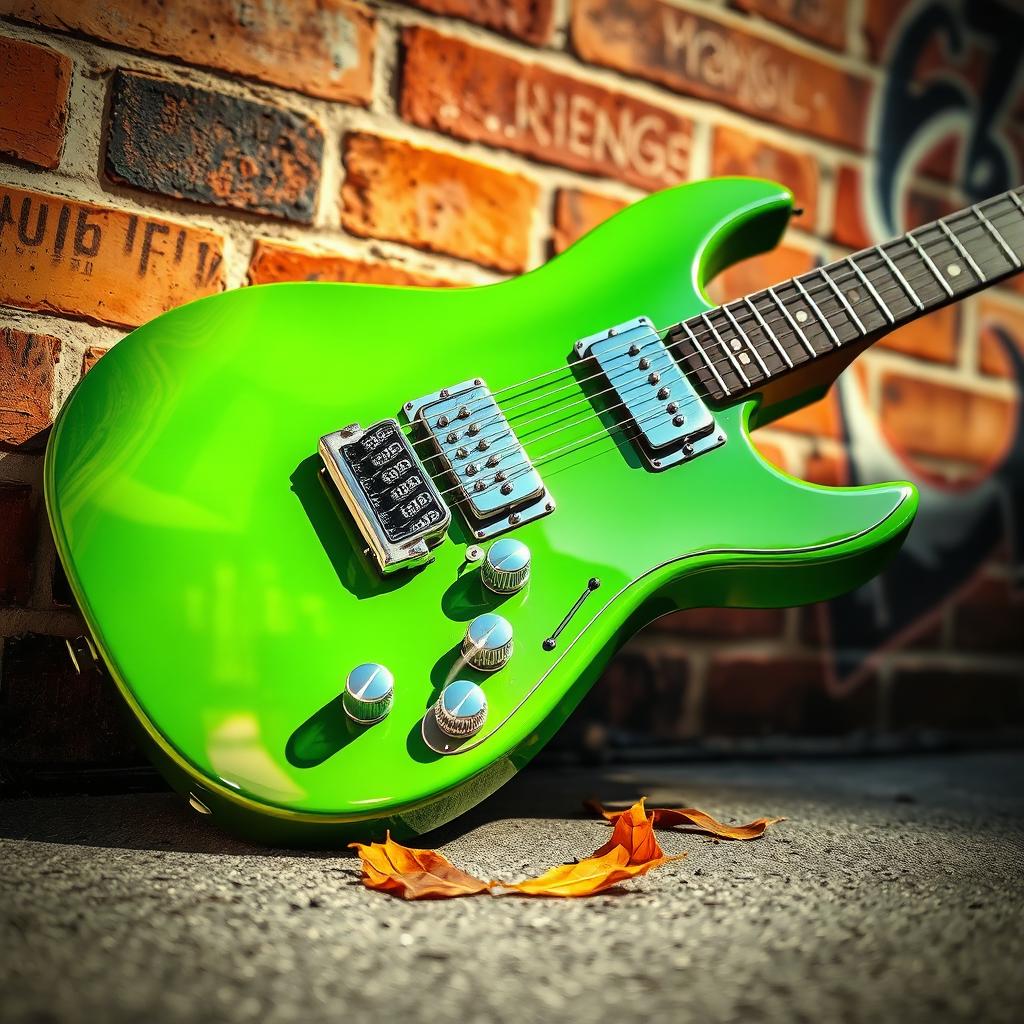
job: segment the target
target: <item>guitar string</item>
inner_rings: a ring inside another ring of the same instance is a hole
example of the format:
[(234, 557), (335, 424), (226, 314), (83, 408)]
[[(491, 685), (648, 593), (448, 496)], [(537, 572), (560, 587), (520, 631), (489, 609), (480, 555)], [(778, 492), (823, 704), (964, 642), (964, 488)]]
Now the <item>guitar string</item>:
[[(521, 469), (510, 474), (499, 471), (494, 480), (475, 493), (482, 494), (496, 486), (508, 483), (529, 472), (554, 453), (542, 453), (537, 462), (533, 462), (527, 447), (527, 441), (518, 441), (512, 446), (492, 455), (497, 455), (499, 459), (503, 455), (520, 451), (531, 461)], [(529, 444), (535, 444), (539, 441), (559, 433), (589, 419), (600, 418), (602, 413), (609, 413), (628, 404), (624, 401), (603, 410), (595, 411), (580, 417), (576, 417), (573, 423), (548, 432), (530, 440)], [(632, 421), (628, 421), (617, 428), (602, 430), (581, 440), (581, 443), (614, 432), (622, 427), (631, 425), (637, 426), (657, 415), (663, 415), (660, 406), (649, 414), (638, 416), (634, 414)], [(468, 491), (468, 484), (461, 481), (441, 492), (443, 497), (456, 491)], [(698, 395), (682, 404), (680, 408), (702, 401)], [(454, 466), (449, 462), (451, 474), (458, 481), (458, 477)], [(986, 270), (993, 270), (992, 260), (988, 260)], [(643, 401), (640, 406), (648, 404), (656, 398)], [(858, 335), (854, 335), (846, 341), (856, 341)], [(388, 512), (402, 503), (398, 501)], [(918, 279), (922, 279), (926, 276), (922, 274)], [(560, 451), (567, 446), (554, 450)], [(1004, 262), (1001, 257), (999, 262)]]
[[(538, 396), (510, 407), (502, 408), (499, 404), (495, 416), (489, 420), (485, 420), (483, 424), (477, 424), (477, 435), (472, 435), (475, 439), (472, 443), (475, 447), (484, 441), (488, 442), (487, 448), (496, 438), (503, 436), (507, 431), (509, 423), (519, 421), (524, 413), (517, 417), (507, 417), (507, 423), (505, 415), (512, 408), (518, 408), (525, 405), (532, 405), (556, 393), (572, 389), (575, 393), (580, 385), (603, 375), (603, 370), (582, 379), (574, 377), (558, 387), (548, 391), (546, 395)], [(782, 346), (775, 346), (771, 341), (751, 339), (743, 327), (740, 319), (745, 313), (741, 309), (736, 317), (742, 335), (747, 343), (747, 347), (759, 357), (765, 355), (772, 357), (778, 356), (777, 348)], [(848, 321), (851, 326), (854, 322), (849, 313), (840, 304), (833, 311), (824, 313), (819, 319), (823, 322), (817, 328), (826, 330), (825, 323), (832, 327), (837, 327), (841, 330), (845, 328)], [(602, 354), (606, 356), (616, 351), (623, 351), (631, 345), (635, 346), (639, 340), (644, 342), (638, 347), (637, 354), (655, 344), (662, 339), (659, 332), (666, 328), (652, 328), (640, 339), (635, 338), (617, 349), (611, 349)], [(577, 400), (567, 403), (563, 402), (555, 403), (551, 402), (541, 408), (549, 411), (543, 411), (524, 422), (530, 423), (553, 415), (557, 412), (576, 405), (583, 404), (583, 400)], [(711, 360), (704, 359), (696, 363), (695, 369), (699, 371), (702, 367), (706, 368), (727, 366), (727, 372), (731, 371), (734, 361), (732, 353), (727, 352), (723, 355)], [(936, 280), (935, 272), (923, 267), (920, 272), (906, 279), (910, 284)], [(906, 291), (898, 281), (893, 281), (878, 292), (879, 296), (906, 295)], [(859, 277), (855, 272), (849, 271), (844, 278), (837, 273), (829, 276), (837, 287), (852, 282), (859, 282)], [(826, 277), (818, 288), (809, 292), (811, 296), (824, 293), (828, 298), (836, 298)], [(972, 226), (964, 231), (984, 235), (988, 233), (987, 228), (980, 222), (972, 222)], [(868, 274), (886, 264), (884, 260), (880, 259), (870, 267), (862, 267), (861, 271)], [(702, 339), (707, 340), (715, 333), (711, 329), (705, 329), (701, 333), (693, 332), (698, 341)], [(494, 423), (500, 423), (499, 429), (489, 435), (480, 433), (481, 429)], [(677, 341), (665, 346), (665, 349), (673, 349), (692, 340), (684, 336)], [(765, 321), (768, 327), (788, 320), (784, 314)], [(677, 362), (684, 362), (691, 359), (697, 359), (700, 353), (695, 351), (683, 355), (678, 358)], [(746, 321), (748, 326), (760, 327), (753, 314), (749, 313)], [(421, 459), (424, 463), (444, 456), (445, 452), (439, 452)], [(418, 439), (408, 438), (414, 444), (430, 443), (434, 438), (427, 437)], [(1009, 226), (1014, 227), (1019, 226), (1017, 218), (1018, 211), (1006, 211), (1013, 219), (1013, 223)], [(570, 373), (573, 368), (588, 360), (597, 357), (587, 357), (568, 366)], [(630, 390), (636, 390), (648, 384), (647, 380), (639, 382)], [(596, 397), (616, 389), (611, 387), (589, 397)], [(529, 381), (501, 389), (502, 392), (521, 386)], [(808, 330), (813, 330), (816, 326), (814, 320), (806, 323)], [(552, 371), (547, 373), (564, 372), (568, 367), (559, 367)], [(717, 337), (707, 345), (716, 344), (721, 345), (721, 340)], [(706, 312), (710, 315), (725, 307), (717, 307)], [(732, 350), (735, 355), (743, 354), (743, 348)], [(744, 300), (733, 300), (725, 305), (735, 305)], [(950, 243), (949, 255), (957, 252)], [(776, 286), (782, 288), (787, 287), (788, 281)], [(832, 324), (833, 318), (839, 318), (840, 323)], [(999, 256), (1000, 261), (1009, 262), (1005, 257)], [(668, 325), (669, 330), (679, 324)], [(1005, 225), (1001, 234), (1008, 232)], [(856, 334), (854, 337), (846, 340), (856, 340)], [(537, 409), (530, 410), (536, 414)], [(457, 429), (458, 423), (452, 425)], [(828, 350), (817, 354), (825, 354)], [(501, 392), (493, 392), (492, 396)], [(968, 239), (965, 232), (964, 240)], [(873, 250), (863, 250), (869, 253)], [(723, 330), (728, 330), (723, 324)], [(980, 284), (987, 283), (979, 280)], [(694, 367), (687, 367), (687, 369), (694, 369)], [(1002, 216), (997, 214), (997, 219)], [(987, 269), (993, 269), (992, 265)], [(659, 350), (659, 354), (665, 350)], [(794, 365), (802, 365), (801, 362)], [(482, 401), (488, 401), (486, 397)], [(872, 303), (877, 306), (878, 302)], [(728, 391), (727, 385), (724, 390)], [(758, 332), (764, 334), (763, 330)], [(486, 448), (477, 450), (488, 450)]]
[[(859, 275), (845, 264), (864, 256), (879, 256), (871, 266), (860, 266), (861, 272), (867, 275), (887, 265), (880, 252), (886, 245), (897, 244), (918, 232), (922, 234), (930, 230), (942, 231), (937, 225), (955, 220), (961, 217), (972, 217), (971, 223), (963, 228), (961, 241), (965, 241), (968, 234), (984, 237), (989, 233), (985, 224), (973, 215), (973, 208), (968, 208), (909, 231), (905, 235), (881, 245), (863, 249), (830, 265), (841, 264), (841, 270), (831, 275), (822, 274), (829, 265), (808, 272), (798, 277), (804, 278), (816, 275), (820, 280), (811, 284), (807, 294), (812, 298), (824, 296), (827, 300), (836, 298), (833, 288), (829, 283), (829, 277), (837, 286), (860, 281)], [(558, 366), (535, 376), (504, 387), (470, 402), (466, 406), (487, 404), (502, 393), (521, 388), (530, 383), (548, 376), (565, 371), (566, 366)], [(996, 214), (988, 221), (994, 225), (1008, 216), (1014, 224), (1024, 213), (1019, 208), (1012, 207)], [(710, 347), (718, 342), (712, 329), (699, 326), (693, 333), (699, 341), (707, 341)], [(766, 289), (759, 290), (704, 312), (709, 315), (727, 306), (737, 305), (754, 295), (762, 294)], [(1006, 200), (1009, 193), (1003, 193), (974, 205), (980, 210), (986, 205)], [(934, 280), (934, 274), (924, 267), (921, 272), (909, 280), (915, 282)], [(881, 294), (899, 294), (903, 292), (899, 282), (890, 281)], [(949, 247), (949, 255), (955, 254), (959, 263), (961, 258), (953, 243), (943, 234), (939, 240)], [(765, 321), (769, 327), (787, 322), (785, 314), (781, 313)], [(752, 313), (741, 309), (738, 316), (745, 316), (747, 324), (760, 326)], [(727, 354), (710, 361), (710, 365), (721, 366), (732, 361)], [(506, 406), (503, 412), (539, 401), (539, 398), (533, 398), (510, 407)], [(626, 342), (616, 349), (605, 350), (605, 356), (624, 350), (633, 342)], [(658, 332), (680, 325), (682, 321), (654, 328)], [(565, 390), (572, 387), (574, 383), (583, 383), (577, 379), (569, 382), (554, 391)], [(587, 356), (571, 365), (577, 366), (596, 358), (596, 356)], [(773, 287), (781, 289), (792, 285), (792, 280), (779, 283)], [(699, 359), (699, 352), (692, 352), (685, 355), (683, 359)], [(827, 316), (847, 315), (841, 307)], [(698, 319), (703, 314), (696, 314), (691, 319)]]
[[(663, 414), (660, 408), (652, 413), (599, 430), (560, 447), (546, 451), (535, 457), (531, 455), (524, 444), (515, 446), (514, 450), (522, 449), (529, 460), (529, 464), (510, 474), (503, 480), (486, 484), (484, 489), (475, 493), (482, 494), (500, 484), (512, 481), (535, 470), (555, 456), (568, 449), (582, 447), (594, 440), (613, 435), (629, 427), (636, 427), (649, 420), (654, 416)], [(619, 403), (594, 414), (577, 418), (573, 425), (608, 414), (621, 407), (624, 403)], [(460, 482), (439, 493), (442, 498), (459, 491), (463, 492), (467, 501), (473, 496), (468, 493), (466, 485)], [(531, 444), (570, 428), (565, 427), (534, 439)], [(987, 265), (985, 269), (992, 270), (991, 265)], [(398, 507), (399, 503), (391, 508)]]
[[(478, 425), (478, 434), (474, 435), (470, 445), (481, 452), (487, 451), (496, 440), (512, 432), (511, 423), (520, 421), (521, 417), (511, 417), (506, 420), (503, 415), (508, 409), (503, 409), (499, 406), (497, 415), (492, 420), (485, 420), (484, 425)], [(519, 424), (519, 430), (524, 425), (548, 418), (559, 412), (564, 412), (573, 407), (590, 402), (596, 398), (618, 389), (613, 385), (591, 395), (586, 395), (571, 402), (549, 403), (537, 414)], [(756, 342), (748, 338), (748, 343), (752, 351), (760, 355), (765, 354), (769, 356), (777, 355), (774, 347), (770, 342), (764, 341)], [(853, 326), (849, 313), (839, 306), (834, 312), (825, 314), (822, 319), (831, 323), (832, 318), (839, 317), (845, 322), (832, 325), (842, 330), (846, 327), (846, 322)], [(641, 340), (634, 338), (632, 344), (636, 345), (638, 341), (648, 338), (652, 339), (638, 348), (638, 352), (655, 344), (655, 339), (661, 340), (656, 328), (651, 327)], [(578, 393), (578, 389), (583, 383), (603, 375), (603, 371), (580, 380), (575, 378), (557, 391), (572, 388)], [(647, 387), (656, 387), (657, 383), (651, 384), (646, 378), (620, 392), (620, 395), (627, 395)], [(654, 358), (661, 358), (671, 349), (690, 340), (684, 337), (677, 342), (664, 346)], [(934, 280), (934, 274), (923, 270), (908, 281), (918, 283), (930, 279)], [(904, 291), (898, 283), (894, 283), (879, 294), (895, 294)], [(425, 464), (438, 458), (447, 457), (447, 452), (441, 451), (420, 460)], [(480, 429), (496, 422), (500, 424), (498, 429), (488, 434), (481, 434)], [(501, 452), (491, 454), (488, 458), (492, 459), (496, 456), (500, 459), (501, 455), (517, 450), (519, 446), (515, 445)], [(677, 411), (690, 405), (699, 400), (699, 395), (696, 399), (692, 398), (682, 403), (677, 403)], [(858, 335), (854, 334), (851, 338), (845, 339), (842, 343), (857, 340)], [(715, 362), (719, 365), (727, 361), (729, 357), (725, 356)], [(655, 400), (656, 395), (652, 393), (652, 398), (643, 402)], [(1004, 257), (1000, 256), (1000, 262), (1008, 262)], [(486, 441), (486, 446), (479, 449), (479, 445)], [(649, 368), (656, 372), (653, 362)], [(421, 440), (432, 441), (432, 438), (428, 437)], [(669, 366), (674, 362), (670, 357)], [(534, 442), (542, 438), (533, 438)], [(991, 264), (987, 269), (994, 269)], [(571, 425), (561, 429), (569, 429)], [(624, 401), (621, 405), (629, 404)], [(550, 435), (542, 435), (543, 438)], [(808, 327), (812, 326), (809, 322)]]

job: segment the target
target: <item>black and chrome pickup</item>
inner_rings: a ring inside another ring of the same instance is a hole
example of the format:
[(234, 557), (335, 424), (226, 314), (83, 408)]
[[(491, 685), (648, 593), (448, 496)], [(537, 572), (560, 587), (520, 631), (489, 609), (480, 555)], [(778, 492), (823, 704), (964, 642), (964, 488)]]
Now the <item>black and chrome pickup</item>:
[(356, 522), (380, 569), (384, 573), (421, 564), (431, 559), (431, 549), (443, 540), (451, 519), (450, 511), (396, 419), (386, 419), (364, 429), (354, 424), (320, 438), (319, 451), (327, 472)]

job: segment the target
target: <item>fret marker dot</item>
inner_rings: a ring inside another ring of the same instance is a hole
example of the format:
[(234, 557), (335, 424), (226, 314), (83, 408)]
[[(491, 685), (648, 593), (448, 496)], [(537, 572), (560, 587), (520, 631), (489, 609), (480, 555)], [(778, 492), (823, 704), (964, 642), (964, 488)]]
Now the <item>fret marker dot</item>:
[(961, 267), (956, 264), (950, 264), (947, 268), (947, 273), (950, 277), (954, 277), (958, 276), (961, 272)]
[(741, 352), (739, 356), (739, 362), (743, 365), (749, 365), (751, 361), (749, 354), (745, 352)]
[(796, 311), (795, 317), (798, 322), (803, 323), (807, 321), (808, 315), (806, 311), (801, 309)]
[(741, 343), (737, 338), (733, 338), (730, 343), (733, 351), (739, 352), (741, 348)]

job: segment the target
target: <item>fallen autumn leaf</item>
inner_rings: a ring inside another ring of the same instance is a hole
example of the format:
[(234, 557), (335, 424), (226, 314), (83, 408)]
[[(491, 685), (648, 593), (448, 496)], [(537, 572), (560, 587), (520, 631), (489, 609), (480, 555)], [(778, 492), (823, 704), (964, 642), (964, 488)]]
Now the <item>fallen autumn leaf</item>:
[[(770, 818), (759, 818), (745, 825), (733, 826), (718, 821), (704, 812), (691, 808), (662, 808), (651, 808), (654, 828), (670, 828), (681, 825), (690, 825), (701, 831), (718, 838), (734, 840), (745, 840), (756, 839), (763, 835), (767, 828), (786, 819), (782, 817)], [(586, 809), (616, 824), (625, 815), (630, 813), (634, 808), (624, 811), (616, 811), (605, 809), (598, 801), (584, 801)]]

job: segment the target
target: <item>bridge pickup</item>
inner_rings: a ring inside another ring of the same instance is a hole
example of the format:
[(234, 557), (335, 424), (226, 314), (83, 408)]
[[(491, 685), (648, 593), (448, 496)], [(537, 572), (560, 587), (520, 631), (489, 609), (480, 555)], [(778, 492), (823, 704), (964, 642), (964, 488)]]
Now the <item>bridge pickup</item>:
[(587, 362), (585, 378), (595, 374), (588, 361), (594, 363), (607, 382), (597, 389), (604, 392), (605, 408), (619, 419), (632, 439), (635, 447), (650, 469), (661, 470), (714, 449), (725, 442), (725, 435), (647, 316), (639, 317), (580, 340), (574, 347), (579, 360)]
[(451, 513), (396, 419), (385, 419), (365, 429), (354, 424), (320, 438), (319, 451), (329, 476), (356, 522), (383, 574), (421, 564), (432, 559), (431, 548), (440, 543), (450, 523)]
[(455, 495), (453, 502), (463, 514), (475, 538), (484, 539), (551, 512), (554, 508), (554, 502), (487, 385), (477, 378), (441, 390), (406, 404), (404, 412), (435, 444), (437, 453), (426, 460), (436, 472), (444, 472), (454, 483), (445, 493)]

